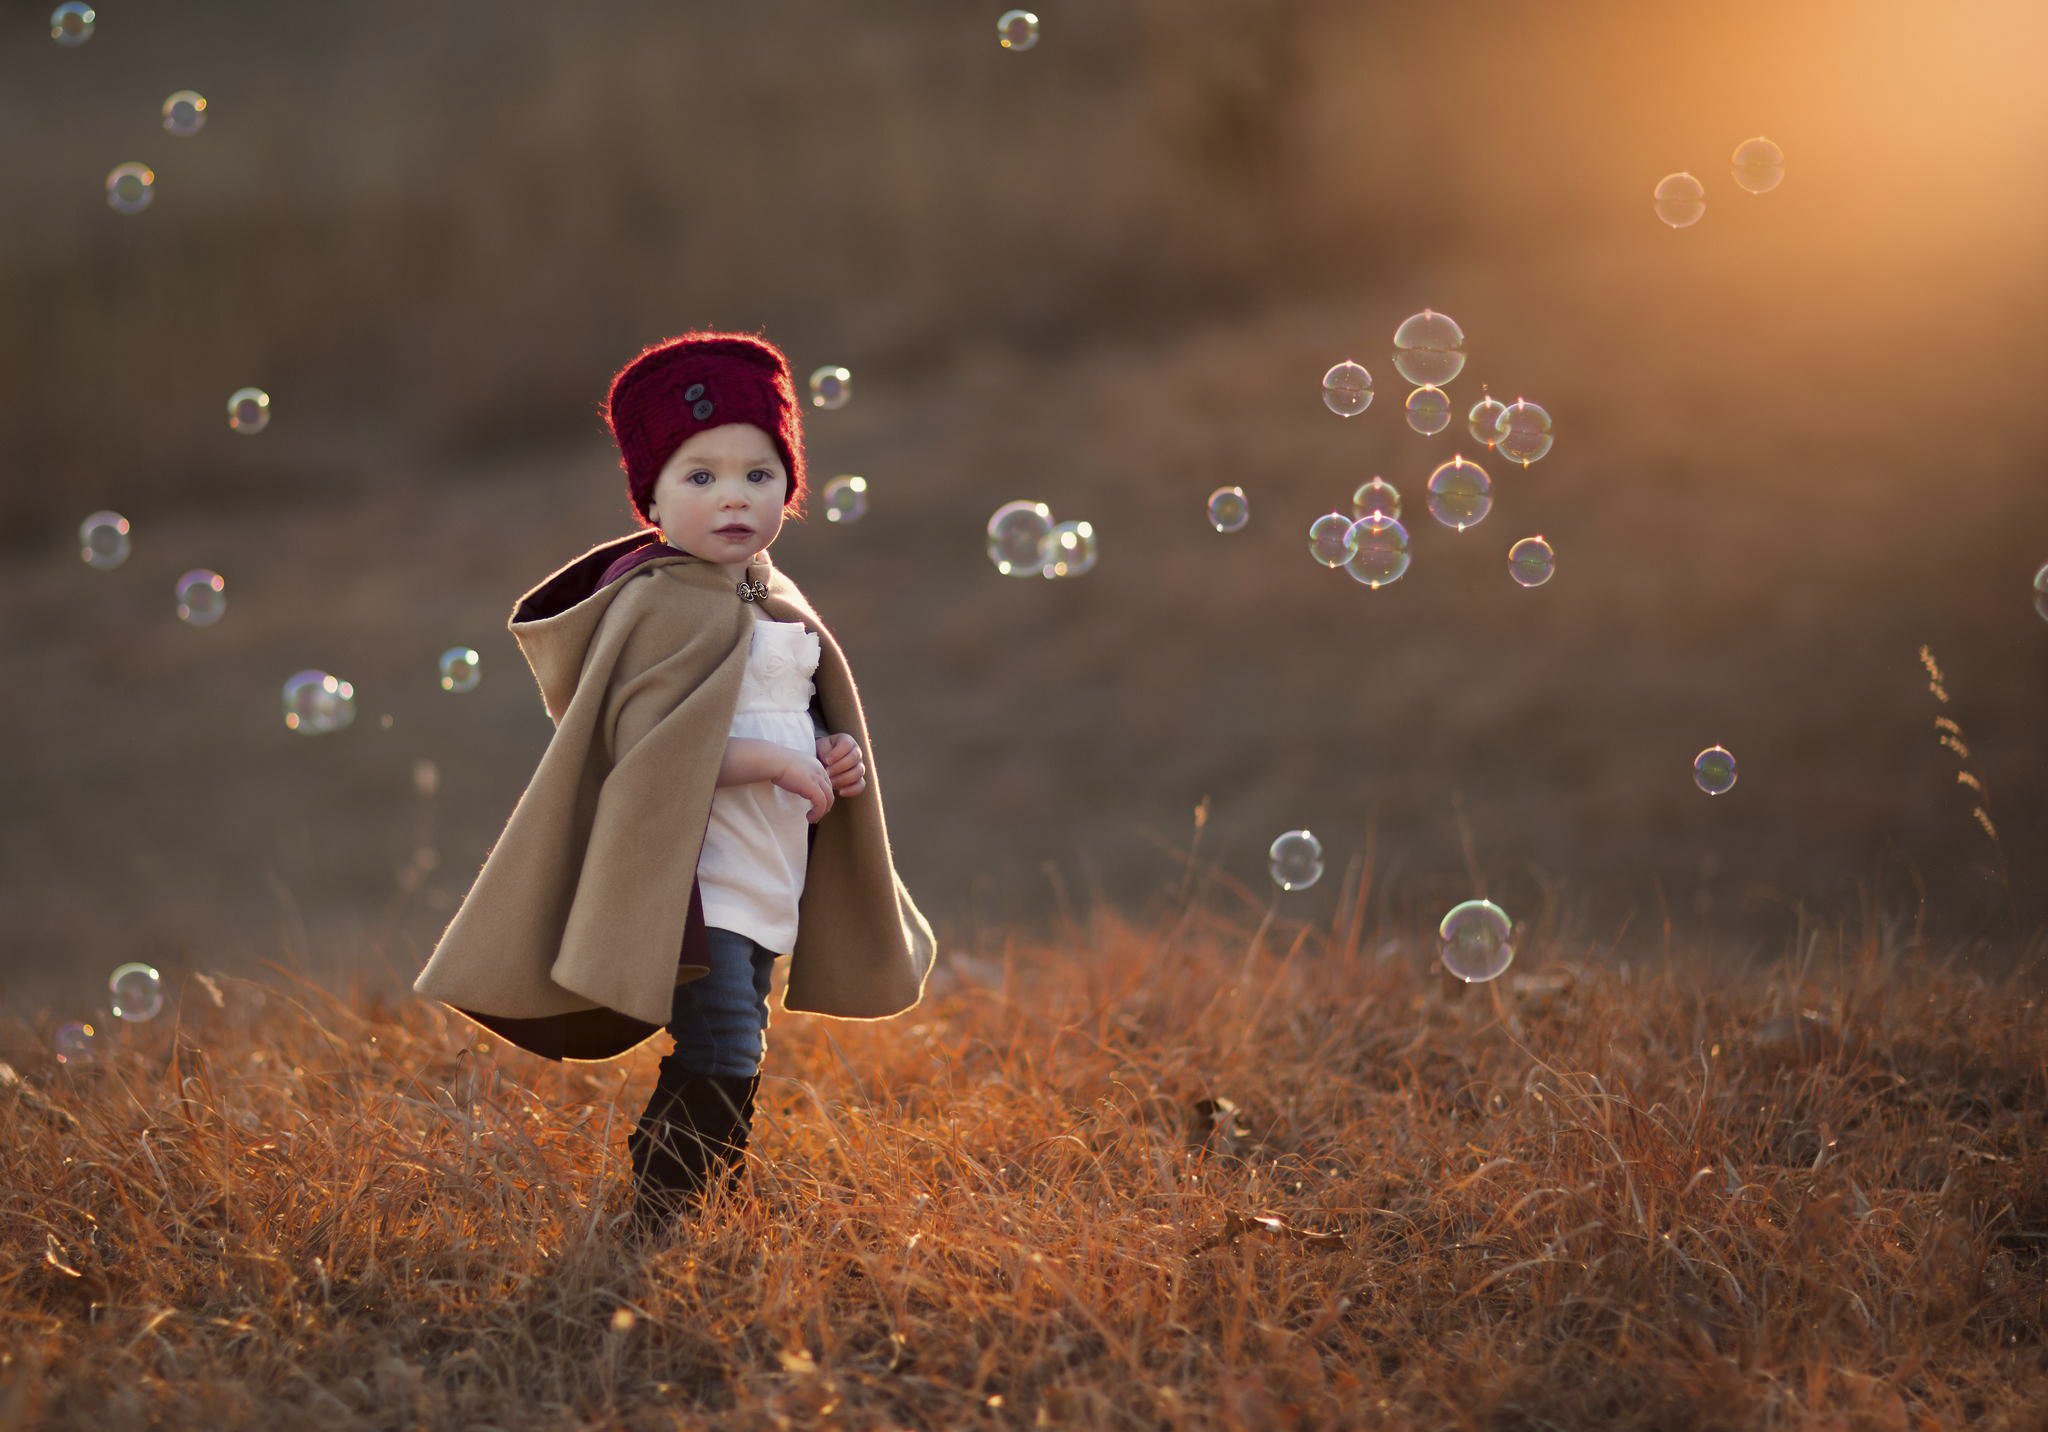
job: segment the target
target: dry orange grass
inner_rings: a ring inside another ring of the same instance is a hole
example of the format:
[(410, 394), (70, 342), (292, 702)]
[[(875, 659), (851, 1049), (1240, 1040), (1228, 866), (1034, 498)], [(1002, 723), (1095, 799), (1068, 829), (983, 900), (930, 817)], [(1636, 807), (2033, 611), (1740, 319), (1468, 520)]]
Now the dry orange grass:
[(1365, 929), (1356, 868), (1333, 927), (1218, 913), (1219, 897), (1259, 906), (1224, 880), (1150, 929), (1097, 913), (1054, 947), (944, 953), (922, 1006), (870, 1025), (777, 1014), (747, 1187), (649, 1255), (622, 1246), (623, 1132), (647, 1093), (661, 1039), (616, 1064), (555, 1066), (503, 1048), (440, 1007), (376, 991), (192, 976), (157, 1021), (121, 1029), (96, 1063), (54, 1065), (46, 1030), (1, 1026), (0, 1142), (7, 1151), (0, 1428), (1066, 1427), (2036, 1427), (2048, 1412), (2043, 1245), (2048, 1242), (2048, 1048), (2032, 949), (1996, 976), (1940, 959), (1897, 931), (1819, 938), (1776, 969), (1635, 968), (1537, 940), (1495, 986), (1463, 987), (1440, 972), (1425, 933)]

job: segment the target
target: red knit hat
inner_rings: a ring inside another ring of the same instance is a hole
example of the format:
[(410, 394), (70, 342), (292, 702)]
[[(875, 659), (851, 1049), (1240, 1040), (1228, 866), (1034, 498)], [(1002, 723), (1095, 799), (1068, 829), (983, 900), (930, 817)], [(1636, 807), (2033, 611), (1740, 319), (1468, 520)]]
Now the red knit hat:
[(754, 424), (770, 436), (789, 475), (784, 513), (800, 517), (806, 486), (799, 407), (790, 366), (783, 352), (767, 340), (748, 334), (692, 331), (647, 348), (614, 376), (603, 412), (619, 450), (635, 511), (648, 526), (647, 507), (662, 468), (680, 446), (701, 431), (735, 422)]

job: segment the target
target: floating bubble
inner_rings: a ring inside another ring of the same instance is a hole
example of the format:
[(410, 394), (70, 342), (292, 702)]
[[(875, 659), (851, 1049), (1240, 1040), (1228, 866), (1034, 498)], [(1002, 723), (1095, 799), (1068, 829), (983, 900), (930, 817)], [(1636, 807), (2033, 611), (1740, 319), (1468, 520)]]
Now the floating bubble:
[(2044, 620), (2048, 620), (2048, 565), (2044, 565), (2037, 573), (2034, 582), (2034, 604), (2037, 612)]
[(1462, 531), (1484, 519), (1491, 507), (1491, 482), (1484, 470), (1458, 455), (1439, 465), (1428, 479), (1428, 509), (1438, 521)]
[(109, 977), (112, 1013), (125, 1021), (138, 1022), (154, 1018), (161, 1010), (164, 1002), (159, 973), (155, 968), (143, 962), (130, 962), (118, 966)]
[(1356, 521), (1348, 539), (1353, 547), (1353, 554), (1344, 564), (1345, 570), (1356, 580), (1372, 589), (1394, 582), (1404, 575), (1410, 564), (1408, 532), (1398, 520), (1380, 513), (1373, 513)]
[(224, 578), (209, 569), (195, 569), (184, 574), (175, 583), (176, 612), (180, 620), (194, 626), (210, 626), (224, 614)]
[(834, 523), (849, 523), (859, 520), (867, 510), (867, 484), (864, 477), (857, 475), (841, 475), (833, 478), (822, 490), (826, 519)]
[(480, 683), (480, 659), (477, 652), (465, 646), (456, 646), (444, 651), (438, 659), (439, 682), (442, 690), (459, 693), (472, 690)]
[(337, 731), (349, 725), (356, 716), (352, 685), (316, 668), (297, 672), (283, 684), (284, 721), (288, 728), (309, 735)]
[(1441, 959), (1446, 968), (1458, 978), (1469, 983), (1491, 981), (1505, 971), (1514, 958), (1511, 923), (1502, 909), (1486, 899), (1466, 901), (1452, 908), (1440, 923)]
[(851, 374), (845, 367), (827, 365), (817, 369), (810, 375), (809, 384), (813, 405), (826, 409), (837, 409), (845, 405), (851, 394)]
[(1554, 572), (1554, 551), (1541, 534), (1515, 542), (1508, 553), (1510, 573), (1514, 581), (1524, 588), (1540, 586), (1550, 580)]
[(84, 43), (94, 32), (97, 14), (89, 5), (73, 2), (58, 5), (51, 15), (51, 36), (61, 45), (75, 47)]
[(1218, 488), (1210, 494), (1207, 503), (1208, 519), (1217, 532), (1235, 532), (1241, 530), (1248, 522), (1248, 502), (1242, 487), (1230, 486)]
[(1319, 840), (1307, 829), (1287, 831), (1276, 838), (1269, 848), (1270, 873), (1275, 882), (1288, 891), (1306, 888), (1314, 884), (1323, 874), (1323, 851)]
[(1705, 210), (1703, 185), (1687, 171), (1668, 175), (1658, 183), (1653, 195), (1657, 216), (1668, 225), (1675, 228), (1690, 226), (1702, 217)]
[(1366, 410), (1373, 400), (1373, 381), (1369, 372), (1360, 364), (1347, 360), (1330, 367), (1323, 379), (1323, 400), (1332, 412), (1345, 417), (1354, 416)]
[(992, 516), (987, 527), (987, 549), (990, 559), (1002, 574), (1025, 577), (1041, 575), (1047, 560), (1047, 540), (1053, 524), (1049, 508), (1042, 502), (1020, 500), (1004, 504)]
[(1411, 429), (1424, 436), (1433, 436), (1445, 430), (1450, 424), (1451, 412), (1449, 399), (1439, 387), (1423, 386), (1412, 390), (1405, 403), (1406, 420)]
[(137, 213), (148, 207), (153, 198), (154, 172), (146, 165), (134, 161), (115, 166), (106, 176), (105, 185), (108, 204), (118, 212), (129, 214)]
[(1060, 522), (1050, 529), (1045, 546), (1047, 555), (1043, 571), (1047, 578), (1063, 578), (1081, 575), (1095, 567), (1098, 554), (1098, 542), (1092, 525), (1086, 520)]
[(1390, 518), (1399, 519), (1402, 510), (1400, 495), (1393, 485), (1376, 475), (1355, 490), (1352, 501), (1354, 514), (1360, 518), (1378, 513)]
[(1516, 402), (1505, 407), (1498, 421), (1497, 449), (1504, 456), (1526, 467), (1548, 453), (1553, 441), (1551, 416), (1541, 406), (1518, 397)]
[(1439, 388), (1456, 378), (1464, 366), (1465, 356), (1462, 350), (1464, 336), (1458, 324), (1448, 316), (1426, 309), (1403, 321), (1394, 334), (1393, 362), (1398, 372), (1411, 384)]
[(59, 1027), (54, 1036), (55, 1055), (60, 1065), (90, 1062), (96, 1054), (96, 1032), (91, 1024), (79, 1022), (69, 1022)]
[(205, 125), (207, 102), (203, 95), (189, 89), (175, 92), (166, 99), (162, 108), (163, 127), (175, 137), (191, 137)]
[(130, 523), (118, 512), (102, 510), (91, 514), (81, 523), (80, 534), (83, 560), (97, 568), (118, 567), (130, 554)]
[(1493, 398), (1482, 387), (1482, 397), (1468, 412), (1468, 431), (1475, 442), (1481, 443), (1490, 449), (1496, 446), (1500, 436), (1499, 422), (1507, 406)]
[(1761, 194), (1776, 188), (1783, 178), (1783, 153), (1779, 146), (1767, 138), (1760, 136), (1745, 141), (1736, 147), (1731, 161), (1734, 180), (1739, 187), (1753, 194)]
[(1337, 512), (1330, 512), (1319, 517), (1312, 523), (1309, 533), (1310, 551), (1315, 560), (1327, 567), (1336, 567), (1349, 560), (1355, 551), (1353, 535), (1354, 521)]
[(1703, 792), (1713, 795), (1725, 793), (1736, 783), (1736, 762), (1731, 753), (1717, 744), (1701, 752), (1696, 758), (1693, 766), (1696, 783)]
[(263, 431), (270, 419), (270, 397), (264, 390), (254, 387), (244, 387), (231, 394), (226, 404), (231, 428), (238, 433), (250, 435)]
[(1004, 13), (998, 20), (998, 30), (999, 42), (1004, 49), (1019, 51), (1027, 50), (1035, 46), (1039, 38), (1039, 19), (1034, 13), (1019, 9), (1014, 9)]

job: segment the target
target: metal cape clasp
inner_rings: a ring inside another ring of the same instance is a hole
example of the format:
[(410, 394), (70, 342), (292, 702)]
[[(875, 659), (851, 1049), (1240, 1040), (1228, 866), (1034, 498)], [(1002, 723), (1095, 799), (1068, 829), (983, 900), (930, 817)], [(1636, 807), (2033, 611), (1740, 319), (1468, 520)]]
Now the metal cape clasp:
[(736, 585), (737, 595), (744, 601), (760, 601), (765, 599), (769, 592), (768, 583), (743, 580)]

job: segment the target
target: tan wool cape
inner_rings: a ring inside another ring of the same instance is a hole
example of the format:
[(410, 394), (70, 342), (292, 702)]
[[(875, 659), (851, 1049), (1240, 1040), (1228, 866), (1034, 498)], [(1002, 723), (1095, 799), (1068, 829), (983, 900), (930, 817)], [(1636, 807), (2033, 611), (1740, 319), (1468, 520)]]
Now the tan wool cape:
[[(675, 986), (709, 973), (696, 869), (757, 617), (724, 569), (637, 533), (596, 546), (521, 597), (507, 624), (532, 668), (554, 730), (539, 765), (413, 988), (527, 1050), (551, 1059), (602, 1060), (627, 1052), (669, 1023)], [(842, 797), (814, 824), (783, 1008), (855, 1019), (886, 1018), (918, 1003), (936, 951), (933, 932), (893, 868), (877, 767), (854, 682), (842, 650), (796, 586), (762, 553), (748, 569), (749, 579), (768, 583), (764, 615), (801, 623), (820, 637), (816, 709), (828, 730), (854, 735), (866, 759), (866, 790)], [(659, 549), (606, 585), (598, 580), (614, 560), (648, 545)]]

